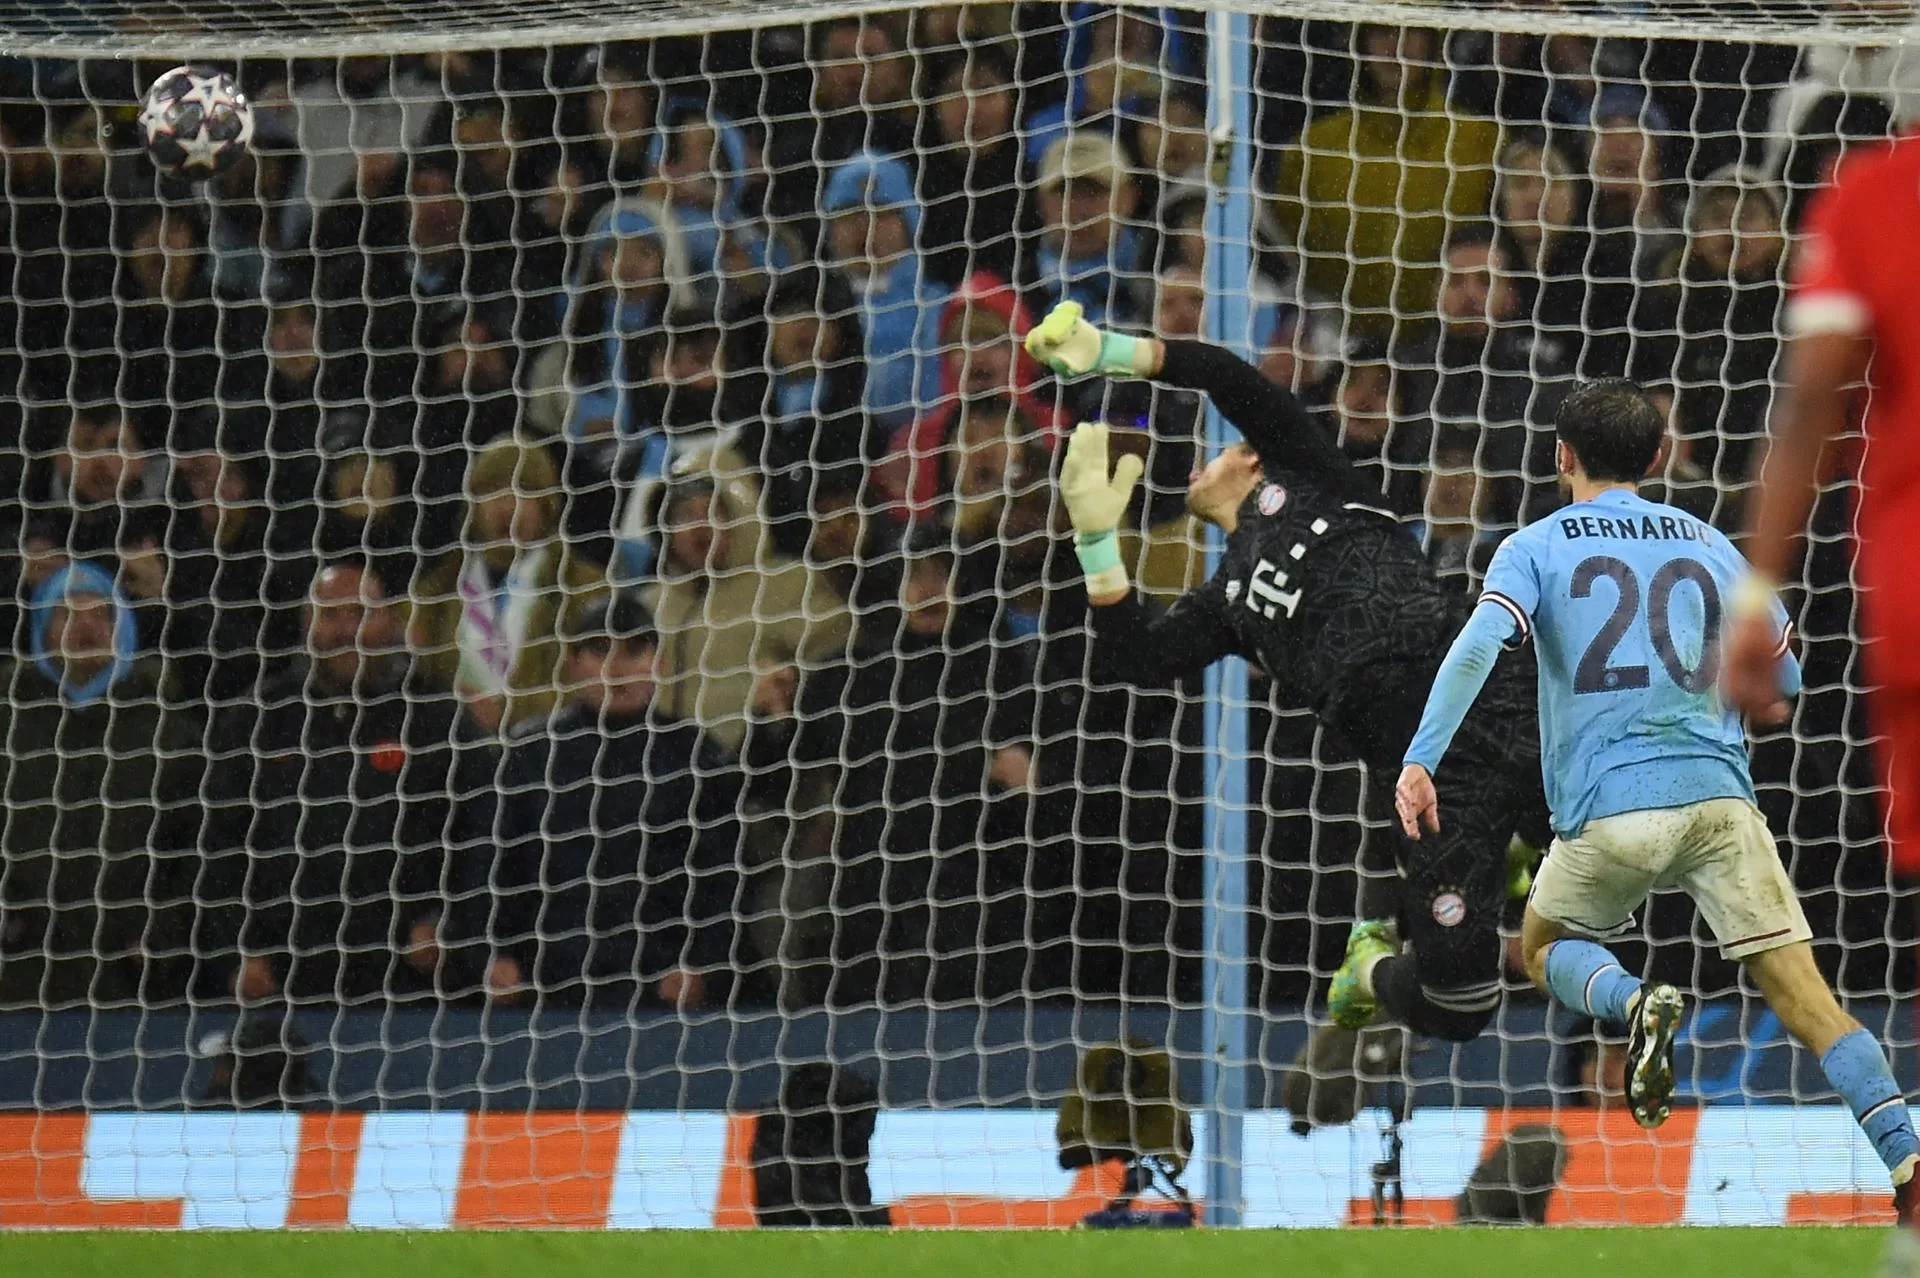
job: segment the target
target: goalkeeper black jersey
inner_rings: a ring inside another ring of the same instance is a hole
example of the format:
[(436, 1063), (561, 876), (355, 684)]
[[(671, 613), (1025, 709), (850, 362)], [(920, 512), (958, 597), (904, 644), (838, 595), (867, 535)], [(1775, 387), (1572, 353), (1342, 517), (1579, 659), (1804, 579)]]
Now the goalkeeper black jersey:
[[(1347, 458), (1293, 397), (1229, 352), (1200, 342), (1170, 341), (1159, 381), (1207, 392), (1261, 457), (1265, 482), (1247, 498), (1216, 574), (1161, 614), (1134, 594), (1121, 604), (1092, 609), (1095, 674), (1143, 686), (1162, 686), (1198, 673), (1223, 656), (1239, 655), (1258, 665), (1272, 680), (1278, 702), (1313, 711), (1370, 767), (1396, 771), (1417, 724), (1436, 669), (1470, 608), (1470, 602), (1439, 582), (1410, 533), (1388, 512), (1370, 503)], [(1485, 737), (1486, 753), (1537, 768), (1534, 672), (1529, 652), (1504, 655), (1474, 714), (1492, 733), (1463, 729), (1463, 750)]]

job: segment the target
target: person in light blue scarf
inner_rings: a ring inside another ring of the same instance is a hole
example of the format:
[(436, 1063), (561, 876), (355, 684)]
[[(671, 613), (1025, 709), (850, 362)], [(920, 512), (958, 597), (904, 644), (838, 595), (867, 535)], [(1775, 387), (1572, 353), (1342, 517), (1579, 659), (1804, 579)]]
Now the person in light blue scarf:
[(902, 161), (865, 152), (834, 169), (824, 191), (821, 210), (826, 229), (826, 252), (860, 301), (867, 361), (865, 405), (876, 424), (887, 429), (906, 423), (940, 397), (940, 321), (949, 290), (926, 276), (925, 260), (918, 251), (922, 210), (915, 199), (911, 173)]
[[(103, 699), (134, 670), (137, 647), (136, 626), (132, 607), (106, 570), (92, 563), (77, 562), (54, 571), (34, 592), (30, 605), (29, 656), (38, 671), (60, 689), (62, 699), (70, 705), (87, 706)], [(105, 610), (90, 605), (97, 601), (106, 605)]]
[(737, 126), (696, 98), (674, 97), (663, 104), (648, 153), (649, 191), (668, 212), (683, 243), (692, 280), (708, 297), (717, 292), (717, 275), (727, 270), (728, 247), (742, 250), (754, 269), (766, 265), (767, 242), (750, 223), (744, 208), (745, 186), (751, 163), (746, 137)]
[[(589, 247), (570, 286), (565, 330), (574, 346), (567, 379), (573, 395), (566, 424), (567, 437), (576, 443), (614, 438), (624, 445), (644, 447), (656, 424), (638, 420), (633, 391), (647, 371), (639, 349), (662, 333), (675, 279), (685, 276), (685, 255), (660, 206), (642, 201), (620, 201), (599, 213), (589, 231)], [(664, 466), (665, 440), (660, 439), (658, 463)]]

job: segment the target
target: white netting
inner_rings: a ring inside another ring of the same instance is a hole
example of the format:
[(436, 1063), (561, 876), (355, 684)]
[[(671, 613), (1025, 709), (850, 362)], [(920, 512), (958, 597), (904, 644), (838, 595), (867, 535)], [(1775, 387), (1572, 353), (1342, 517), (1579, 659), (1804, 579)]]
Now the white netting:
[[(1578, 374), (1630, 373), (1672, 407), (1668, 499), (1732, 529), (1779, 377), (1779, 300), (1800, 217), (1838, 152), (1911, 116), (1906, 5), (1755, 3), (1392, 6), (1411, 30), (1344, 26), (1381, 5), (1251, 4), (1253, 191), (1210, 192), (1208, 25), (1199, 13), (1035, 4), (896, 9), (684, 4), (1, 6), (0, 143), (8, 186), (2, 384), (9, 667), (0, 920), (0, 1109), (0, 1163), (0, 1225), (179, 1222), (337, 1224), (731, 1224), (751, 1219), (750, 1163), (766, 1209), (802, 1130), (732, 1129), (718, 1111), (866, 1111), (860, 1081), (799, 1068), (831, 1060), (879, 1085), (872, 1193), (903, 1223), (1069, 1223), (1114, 1186), (1057, 1171), (1050, 1127), (1083, 1049), (1128, 1038), (1170, 1050), (1185, 1098), (1199, 1094), (1206, 732), (1200, 691), (1128, 690), (1103, 674), (1051, 477), (1063, 429), (1094, 416), (1145, 432), (1148, 486), (1124, 543), (1137, 582), (1163, 598), (1200, 579), (1202, 538), (1180, 502), (1204, 429), (1197, 396), (1133, 383), (1059, 385), (1018, 352), (1018, 335), (1064, 294), (1117, 327), (1175, 337), (1208, 332), (1213, 199), (1253, 258), (1231, 341), (1300, 393), (1463, 591), (1503, 534), (1552, 508), (1551, 411)], [(1339, 1223), (1367, 1193), (1380, 1115), (1292, 1142), (1287, 1072), (1364, 887), (1389, 891), (1387, 826), (1347, 747), (1255, 682), (1246, 760), (1253, 973), (1246, 1200), (1253, 1223)], [(1877, 1032), (1911, 993), (1909, 897), (1887, 871), (1856, 656), (1848, 458), (1832, 468), (1797, 595), (1809, 685), (1791, 729), (1760, 744), (1755, 771), (1829, 965)], [(1457, 1170), (1408, 1187), (1446, 1220), (1479, 1148), (1532, 1108), (1574, 1142), (1638, 1142), (1607, 1089), (1618, 1051), (1549, 1012), (1510, 966), (1508, 1005), (1477, 1045), (1414, 1050), (1408, 1089), (1387, 1043), (1364, 1099), (1419, 1107), (1403, 1135)], [(1576, 1158), (1559, 1219), (1846, 1218), (1874, 1176), (1815, 1177), (1751, 1153), (1852, 1139), (1844, 1111), (1779, 1109), (1698, 1125), (1694, 1159), (1741, 1169), (1732, 1198), (1695, 1195), (1645, 1156)], [(1681, 901), (1662, 897), (1626, 958), (1700, 996), (1685, 1082), (1702, 1103), (1782, 1102), (1819, 1094)], [(257, 111), (247, 160), (198, 189), (155, 176), (131, 125), (148, 80), (185, 56), (233, 70)], [(274, 1150), (285, 1184), (174, 1193), (180, 1159), (236, 1159)], [(188, 1110), (239, 1104), (322, 1112), (211, 1128)], [(693, 1183), (665, 1191), (635, 1150), (676, 1150)], [(556, 1175), (613, 1187), (595, 1199), (524, 1192)], [(135, 1122), (50, 1116), (78, 1106), (170, 1110)], [(1157, 1058), (1090, 1082), (1160, 1088)], [(1335, 1076), (1316, 1117), (1353, 1095)]]

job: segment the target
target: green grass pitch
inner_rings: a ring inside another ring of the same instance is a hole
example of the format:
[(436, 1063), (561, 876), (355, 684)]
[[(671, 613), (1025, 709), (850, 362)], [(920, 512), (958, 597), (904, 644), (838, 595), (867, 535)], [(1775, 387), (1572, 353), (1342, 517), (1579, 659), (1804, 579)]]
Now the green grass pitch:
[(1876, 1276), (1888, 1231), (1862, 1228), (1677, 1229), (1399, 1230), (1067, 1233), (916, 1232), (886, 1233), (247, 1233), (190, 1235), (122, 1233), (0, 1234), (0, 1274), (60, 1278), (371, 1278), (612, 1278), (1059, 1278), (1194, 1274), (1214, 1278), (1868, 1278)]

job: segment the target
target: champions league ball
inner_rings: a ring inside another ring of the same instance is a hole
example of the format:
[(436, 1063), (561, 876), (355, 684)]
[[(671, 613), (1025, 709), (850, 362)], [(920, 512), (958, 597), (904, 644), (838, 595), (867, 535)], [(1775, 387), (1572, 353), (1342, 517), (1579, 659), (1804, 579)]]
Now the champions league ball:
[(223, 72), (181, 66), (160, 75), (147, 92), (139, 120), (140, 133), (149, 156), (161, 173), (197, 180), (227, 170), (240, 160), (254, 132), (253, 110), (231, 77)]

